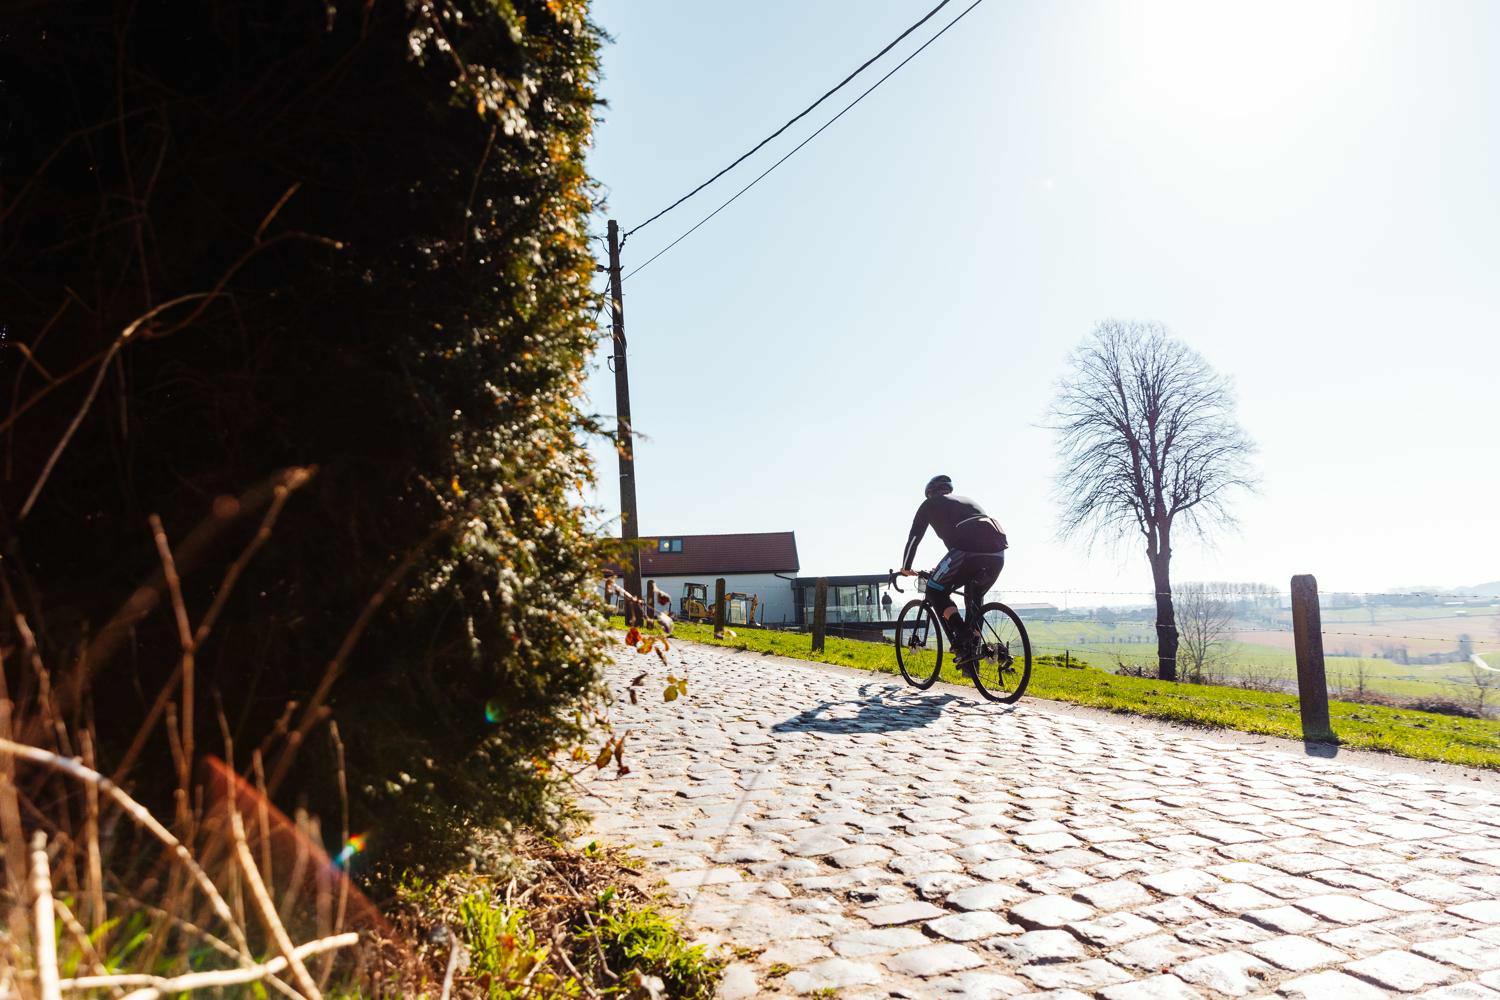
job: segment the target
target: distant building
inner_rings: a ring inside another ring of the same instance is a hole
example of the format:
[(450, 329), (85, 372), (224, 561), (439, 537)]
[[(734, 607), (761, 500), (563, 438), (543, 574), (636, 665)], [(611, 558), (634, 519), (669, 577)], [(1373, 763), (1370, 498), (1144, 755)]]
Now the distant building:
[(1050, 617), (1058, 613), (1059, 609), (1056, 605), (1048, 603), (1017, 603), (1008, 605), (1019, 617), (1026, 618)]
[[(889, 573), (836, 576), (827, 577), (826, 607), (825, 620), (826, 624), (871, 624), (893, 619), (900, 613), (901, 604), (894, 602), (888, 612), (881, 600)], [(796, 607), (796, 624), (809, 626), (814, 620), (817, 577), (799, 577), (793, 583)]]
[(671, 599), (671, 613), (680, 616), (685, 583), (705, 584), (709, 603), (713, 601), (716, 578), (724, 577), (726, 593), (742, 592), (759, 598), (756, 622), (770, 624), (790, 623), (797, 620), (792, 583), (800, 566), (794, 532), (687, 535), (661, 535), (645, 540), (651, 546), (641, 552), (642, 589), (651, 582)]

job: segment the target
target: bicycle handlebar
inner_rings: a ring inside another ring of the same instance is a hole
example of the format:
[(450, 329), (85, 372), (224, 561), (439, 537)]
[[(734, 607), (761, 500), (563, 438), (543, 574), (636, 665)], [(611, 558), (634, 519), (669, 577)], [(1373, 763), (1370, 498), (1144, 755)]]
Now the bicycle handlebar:
[[(899, 585), (900, 572), (893, 569), (888, 571), (889, 573), (890, 585), (899, 593), (904, 593), (903, 588)], [(917, 571), (916, 576), (919, 580), (924, 580), (929, 579), (929, 573), (925, 571)]]

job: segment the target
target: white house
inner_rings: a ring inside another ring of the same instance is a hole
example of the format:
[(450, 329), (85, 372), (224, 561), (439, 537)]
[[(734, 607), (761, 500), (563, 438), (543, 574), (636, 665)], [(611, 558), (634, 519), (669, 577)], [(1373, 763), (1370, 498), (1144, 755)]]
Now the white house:
[(641, 553), (642, 589), (651, 582), (671, 599), (671, 613), (680, 615), (685, 583), (706, 585), (708, 601), (712, 603), (716, 578), (724, 577), (726, 593), (739, 592), (759, 597), (758, 621), (771, 625), (797, 621), (792, 584), (799, 567), (794, 531), (782, 532), (696, 535), (662, 535), (649, 540), (651, 545)]

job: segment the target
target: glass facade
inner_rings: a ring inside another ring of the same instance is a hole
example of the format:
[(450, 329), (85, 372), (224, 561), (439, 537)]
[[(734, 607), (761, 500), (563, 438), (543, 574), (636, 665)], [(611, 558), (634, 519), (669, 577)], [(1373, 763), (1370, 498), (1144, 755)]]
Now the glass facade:
[[(838, 585), (830, 584), (827, 591), (826, 621), (831, 624), (838, 623), (862, 623), (884, 621), (895, 616), (894, 604), (890, 612), (881, 604), (882, 582), (860, 582)], [(811, 623), (814, 617), (815, 583), (811, 582), (806, 583), (798, 582), (797, 587), (797, 597), (801, 623)]]

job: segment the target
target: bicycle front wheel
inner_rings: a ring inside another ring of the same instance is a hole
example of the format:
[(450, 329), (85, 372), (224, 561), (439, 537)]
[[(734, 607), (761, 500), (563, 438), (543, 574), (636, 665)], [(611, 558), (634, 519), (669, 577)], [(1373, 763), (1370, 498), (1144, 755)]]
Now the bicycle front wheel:
[(929, 688), (936, 680), (939, 674), (943, 655), (943, 631), (934, 611), (923, 600), (913, 600), (905, 606), (899, 618), (895, 636), (898, 667), (908, 684), (921, 689)]
[(991, 603), (983, 606), (979, 648), (973, 676), (977, 688), (988, 700), (1012, 704), (1021, 697), (1029, 682), (1032, 660), (1029, 638), (1020, 617), (1003, 603)]

